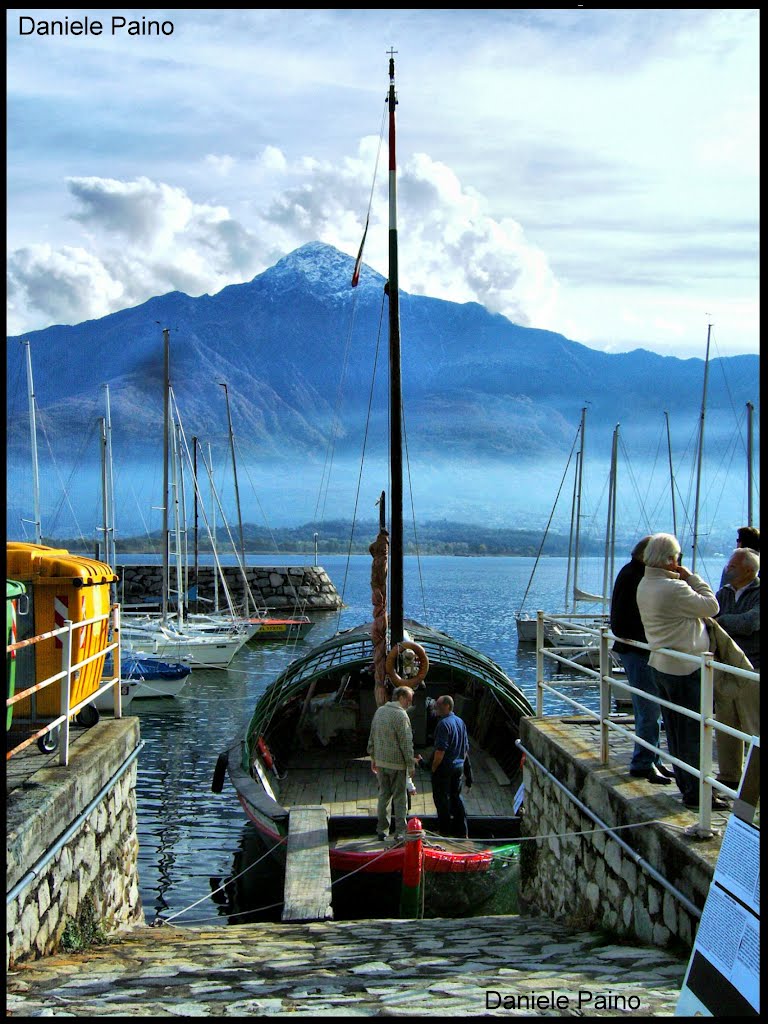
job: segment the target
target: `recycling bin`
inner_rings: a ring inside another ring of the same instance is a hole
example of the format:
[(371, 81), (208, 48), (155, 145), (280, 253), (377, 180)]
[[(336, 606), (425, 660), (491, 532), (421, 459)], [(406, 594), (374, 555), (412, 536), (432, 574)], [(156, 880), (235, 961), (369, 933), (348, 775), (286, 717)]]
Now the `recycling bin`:
[[(17, 619), (19, 599), (26, 595), (26, 588), (24, 584), (15, 580), (7, 579), (7, 645), (17, 642)], [(17, 656), (17, 651), (7, 653), (7, 698), (10, 699), (15, 694), (15, 687)], [(13, 714), (13, 704), (7, 708), (7, 730), (11, 729)]]

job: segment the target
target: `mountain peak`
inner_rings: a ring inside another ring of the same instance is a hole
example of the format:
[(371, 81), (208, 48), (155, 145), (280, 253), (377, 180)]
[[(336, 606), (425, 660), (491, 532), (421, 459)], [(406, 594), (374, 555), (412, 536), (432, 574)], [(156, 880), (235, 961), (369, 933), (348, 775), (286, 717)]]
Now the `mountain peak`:
[[(280, 259), (272, 268), (265, 272), (273, 280), (283, 276), (301, 275), (310, 287), (318, 287), (336, 294), (342, 295), (351, 293), (351, 281), (355, 263), (354, 258), (329, 244), (315, 241), (303, 245)], [(375, 285), (376, 289), (381, 289), (384, 278), (363, 263), (360, 276), (360, 287)]]

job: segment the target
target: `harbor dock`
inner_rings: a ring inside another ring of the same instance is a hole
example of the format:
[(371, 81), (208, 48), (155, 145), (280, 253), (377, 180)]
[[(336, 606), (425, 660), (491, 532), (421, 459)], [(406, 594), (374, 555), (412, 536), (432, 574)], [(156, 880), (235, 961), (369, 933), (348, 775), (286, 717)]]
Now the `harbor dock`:
[[(6, 999), (9, 1015), (237, 1016), (297, 1014), (309, 1016), (455, 1016), (462, 1015), (613, 1016), (673, 1016), (690, 950), (686, 942), (644, 940), (554, 914), (527, 904), (521, 914), (464, 918), (400, 919), (243, 924), (211, 927), (137, 924), (112, 930), (105, 943), (90, 945), (80, 951), (10, 959)], [(112, 731), (130, 729), (131, 718), (116, 722), (105, 718), (95, 730), (75, 730), (70, 768), (57, 768), (55, 755), (30, 750), (14, 761), (6, 784), (17, 816), (22, 802), (44, 800), (44, 792), (69, 772), (79, 772), (77, 756), (97, 758), (101, 744), (112, 746)], [(628, 796), (641, 799), (644, 817), (668, 817), (674, 796), (633, 779)], [(719, 842), (719, 838), (697, 845), (700, 855), (715, 862)], [(550, 839), (534, 839), (531, 843), (551, 851)], [(680, 840), (677, 834), (669, 849), (678, 857)], [(588, 777), (597, 781), (601, 771), (591, 764)], [(626, 773), (620, 763), (613, 770), (618, 776)], [(653, 842), (665, 843), (663, 830)], [(548, 728), (557, 730), (556, 720), (549, 720)], [(609, 891), (600, 898), (610, 905)]]
[(467, 919), (393, 920), (240, 925), (210, 928), (138, 927), (118, 941), (77, 954), (59, 954), (12, 968), (7, 979), (7, 1012), (13, 1016), (121, 1016), (125, 1017), (340, 1016), (445, 1017), (472, 1016), (673, 1016), (688, 958), (668, 950), (616, 942), (598, 933), (576, 931), (542, 917), (498, 916)]

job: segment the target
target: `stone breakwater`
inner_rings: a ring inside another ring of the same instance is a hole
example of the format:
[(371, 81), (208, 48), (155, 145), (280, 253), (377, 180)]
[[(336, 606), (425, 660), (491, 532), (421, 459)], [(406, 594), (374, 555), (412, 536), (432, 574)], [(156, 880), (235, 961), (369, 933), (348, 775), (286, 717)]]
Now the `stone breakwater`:
[(114, 944), (93, 948), (75, 956), (59, 955), (19, 966), (6, 977), (6, 1011), (13, 1016), (242, 1017), (295, 1015), (305, 1017), (369, 1016), (400, 1017), (550, 1016), (555, 1017), (673, 1016), (688, 961), (668, 950), (616, 944), (600, 934), (573, 930), (542, 918), (498, 916), (467, 919), (393, 920), (188, 927), (138, 927)]
[[(338, 610), (342, 605), (341, 598), (324, 568), (312, 565), (278, 567), (256, 566), (246, 567), (246, 574), (250, 590), (258, 606), (273, 611), (284, 611), (302, 614), (312, 610)], [(128, 605), (149, 602), (161, 603), (162, 595), (162, 567), (158, 565), (117, 565), (117, 572), (120, 578), (118, 593), (120, 602)], [(216, 572), (213, 566), (198, 567), (196, 580), (194, 569), (189, 571), (189, 587), (197, 586), (198, 597), (204, 604), (203, 608), (212, 608), (215, 597)], [(244, 589), (243, 573), (236, 565), (221, 568), (226, 583), (235, 603), (241, 603)], [(226, 607), (226, 600), (219, 578), (219, 601), (221, 607)]]

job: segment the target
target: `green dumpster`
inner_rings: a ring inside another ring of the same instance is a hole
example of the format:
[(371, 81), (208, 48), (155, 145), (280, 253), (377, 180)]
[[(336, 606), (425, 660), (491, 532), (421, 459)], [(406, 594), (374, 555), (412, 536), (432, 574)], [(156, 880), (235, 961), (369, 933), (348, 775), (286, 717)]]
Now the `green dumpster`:
[[(11, 644), (17, 641), (17, 630), (16, 626), (18, 606), (18, 600), (21, 596), (26, 594), (26, 588), (23, 583), (13, 580), (7, 580), (7, 644)], [(15, 693), (16, 651), (7, 653), (7, 698), (10, 699)], [(11, 728), (13, 713), (13, 705), (7, 708), (7, 732)]]

